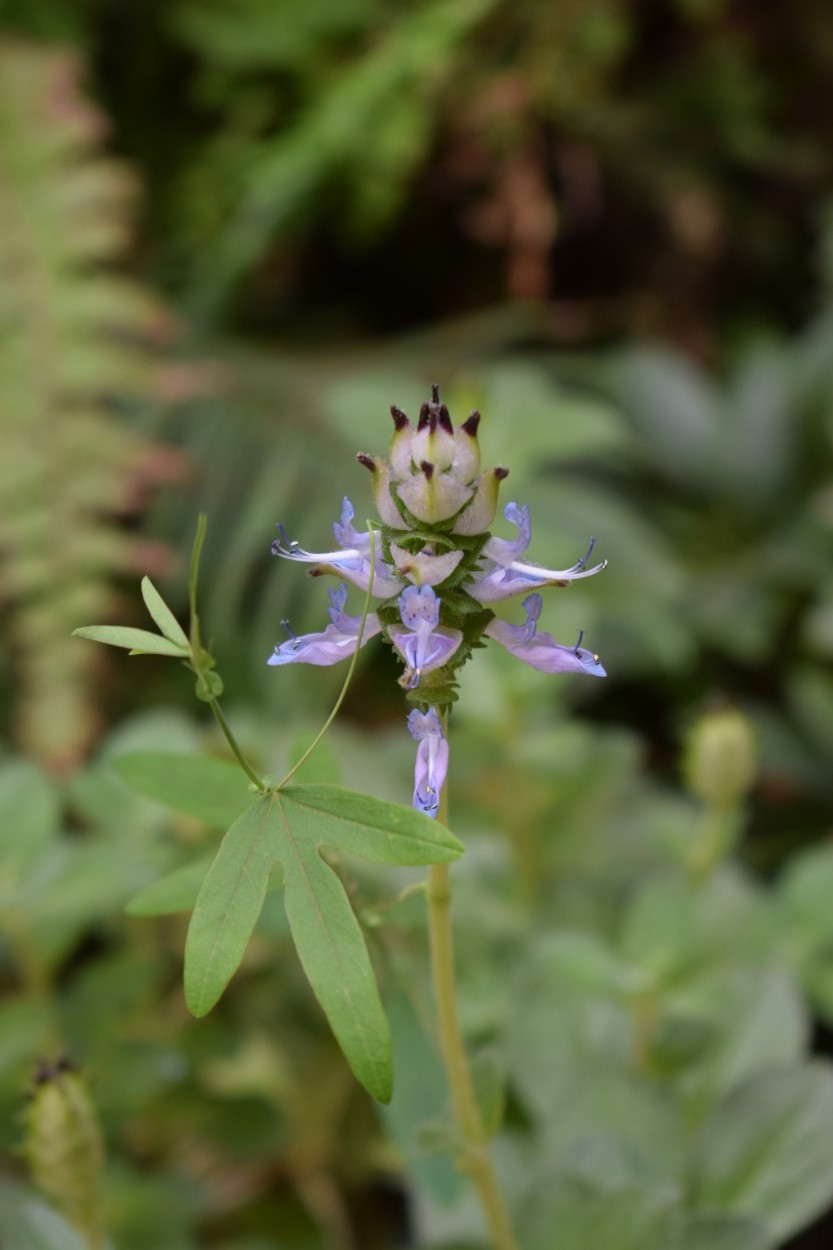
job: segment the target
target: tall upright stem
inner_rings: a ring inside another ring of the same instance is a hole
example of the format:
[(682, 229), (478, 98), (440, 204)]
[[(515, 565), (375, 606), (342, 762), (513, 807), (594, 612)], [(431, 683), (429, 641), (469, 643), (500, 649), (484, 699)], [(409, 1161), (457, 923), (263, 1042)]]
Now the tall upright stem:
[[(493, 1250), (518, 1250), (494, 1171), (489, 1146), (489, 1139), (475, 1095), (461, 1028), (457, 1003), (451, 911), (451, 880), (449, 864), (429, 865), (427, 889), (429, 934), (434, 994), (442, 1055), (449, 1083), (454, 1117), (461, 1141), (459, 1165), (470, 1177), (478, 1192), (491, 1235)], [(447, 786), (443, 786), (437, 819), (447, 825), (448, 809)], [(447, 733), (447, 713), (443, 718), (443, 730)]]

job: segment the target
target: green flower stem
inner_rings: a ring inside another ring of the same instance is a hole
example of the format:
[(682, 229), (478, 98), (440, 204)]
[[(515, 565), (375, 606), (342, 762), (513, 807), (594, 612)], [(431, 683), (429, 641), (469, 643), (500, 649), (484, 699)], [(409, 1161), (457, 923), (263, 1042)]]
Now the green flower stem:
[(279, 790), (286, 786), (314, 751), (332, 724), (347, 694), (357, 664), (371, 601), (371, 596), (375, 573), (375, 548), (373, 523), (368, 521), (367, 526), (370, 537), (370, 565), (368, 587), (365, 597), (357, 635), (356, 646), (340, 693), (329, 716), (313, 741), (300, 758), (278, 784), (275, 788)]
[(268, 788), (264, 782), (257, 774), (245, 758), (228, 724), (216, 699), (211, 699), (209, 705), (217, 723), (224, 735), (239, 765), (261, 793), (266, 793)]
[[(451, 881), (449, 864), (429, 865), (427, 886), (428, 920), (434, 994), (442, 1055), (449, 1083), (454, 1117), (461, 1140), (460, 1168), (470, 1176), (478, 1192), (491, 1235), (493, 1250), (518, 1250), (493, 1168), (488, 1137), (474, 1092), (458, 1013), (451, 918)], [(438, 820), (448, 825), (447, 784), (441, 792)], [(445, 732), (448, 717), (443, 717)]]

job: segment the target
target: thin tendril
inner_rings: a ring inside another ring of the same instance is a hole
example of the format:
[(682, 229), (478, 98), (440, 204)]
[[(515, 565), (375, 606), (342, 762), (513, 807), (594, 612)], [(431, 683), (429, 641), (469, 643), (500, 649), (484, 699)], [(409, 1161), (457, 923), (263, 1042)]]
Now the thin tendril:
[(367, 521), (367, 527), (370, 538), (370, 568), (368, 585), (357, 635), (356, 647), (341, 691), (328, 718), (311, 744), (280, 782), (273, 788), (277, 791), (283, 789), (306, 761), (321, 741), (335, 718), (345, 698), (355, 670), (366, 622), (369, 612), (375, 573), (375, 544), (373, 522)]

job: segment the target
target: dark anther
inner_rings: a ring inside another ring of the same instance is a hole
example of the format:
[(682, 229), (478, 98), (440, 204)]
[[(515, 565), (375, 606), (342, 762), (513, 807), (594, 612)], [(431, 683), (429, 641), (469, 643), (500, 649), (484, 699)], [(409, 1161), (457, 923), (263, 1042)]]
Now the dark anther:
[(356, 459), (357, 457), (358, 462), (368, 469), (371, 473), (375, 472), (376, 466), (376, 461), (373, 456), (363, 453), (358, 453)]
[(391, 406), (390, 411), (397, 431), (403, 430), (409, 423), (409, 419), (404, 411), (395, 404)]
[(503, 481), (508, 477), (509, 473), (509, 469), (504, 467), (497, 467), (494, 471), (496, 477), (498, 481)]
[(430, 481), (433, 475), (435, 467), (432, 463), (425, 461), (421, 461), (420, 467), (426, 479)]
[(465, 431), (470, 437), (476, 437), (479, 424), (481, 419), (481, 415), (477, 410), (473, 410), (467, 420), (462, 424), (461, 429)]

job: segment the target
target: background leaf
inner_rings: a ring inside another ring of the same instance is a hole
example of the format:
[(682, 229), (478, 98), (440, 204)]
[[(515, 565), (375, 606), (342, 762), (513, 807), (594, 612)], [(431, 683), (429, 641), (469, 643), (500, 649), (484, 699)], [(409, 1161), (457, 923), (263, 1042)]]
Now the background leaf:
[(251, 783), (236, 763), (201, 755), (149, 752), (137, 752), (117, 757), (112, 761), (115, 771), (131, 788), (173, 809), (201, 819), (214, 828), (228, 827), (256, 798), (256, 793)]
[(833, 1196), (833, 1153), (830, 1149), (830, 1126), (833, 1121), (833, 1074), (822, 1065), (805, 1065), (799, 1068), (775, 1069), (754, 1076), (733, 1091), (708, 1117), (697, 1142), (693, 1180), (697, 1208), (705, 1211), (716, 1210), (759, 1216), (778, 1240), (788, 1237), (827, 1205)]

